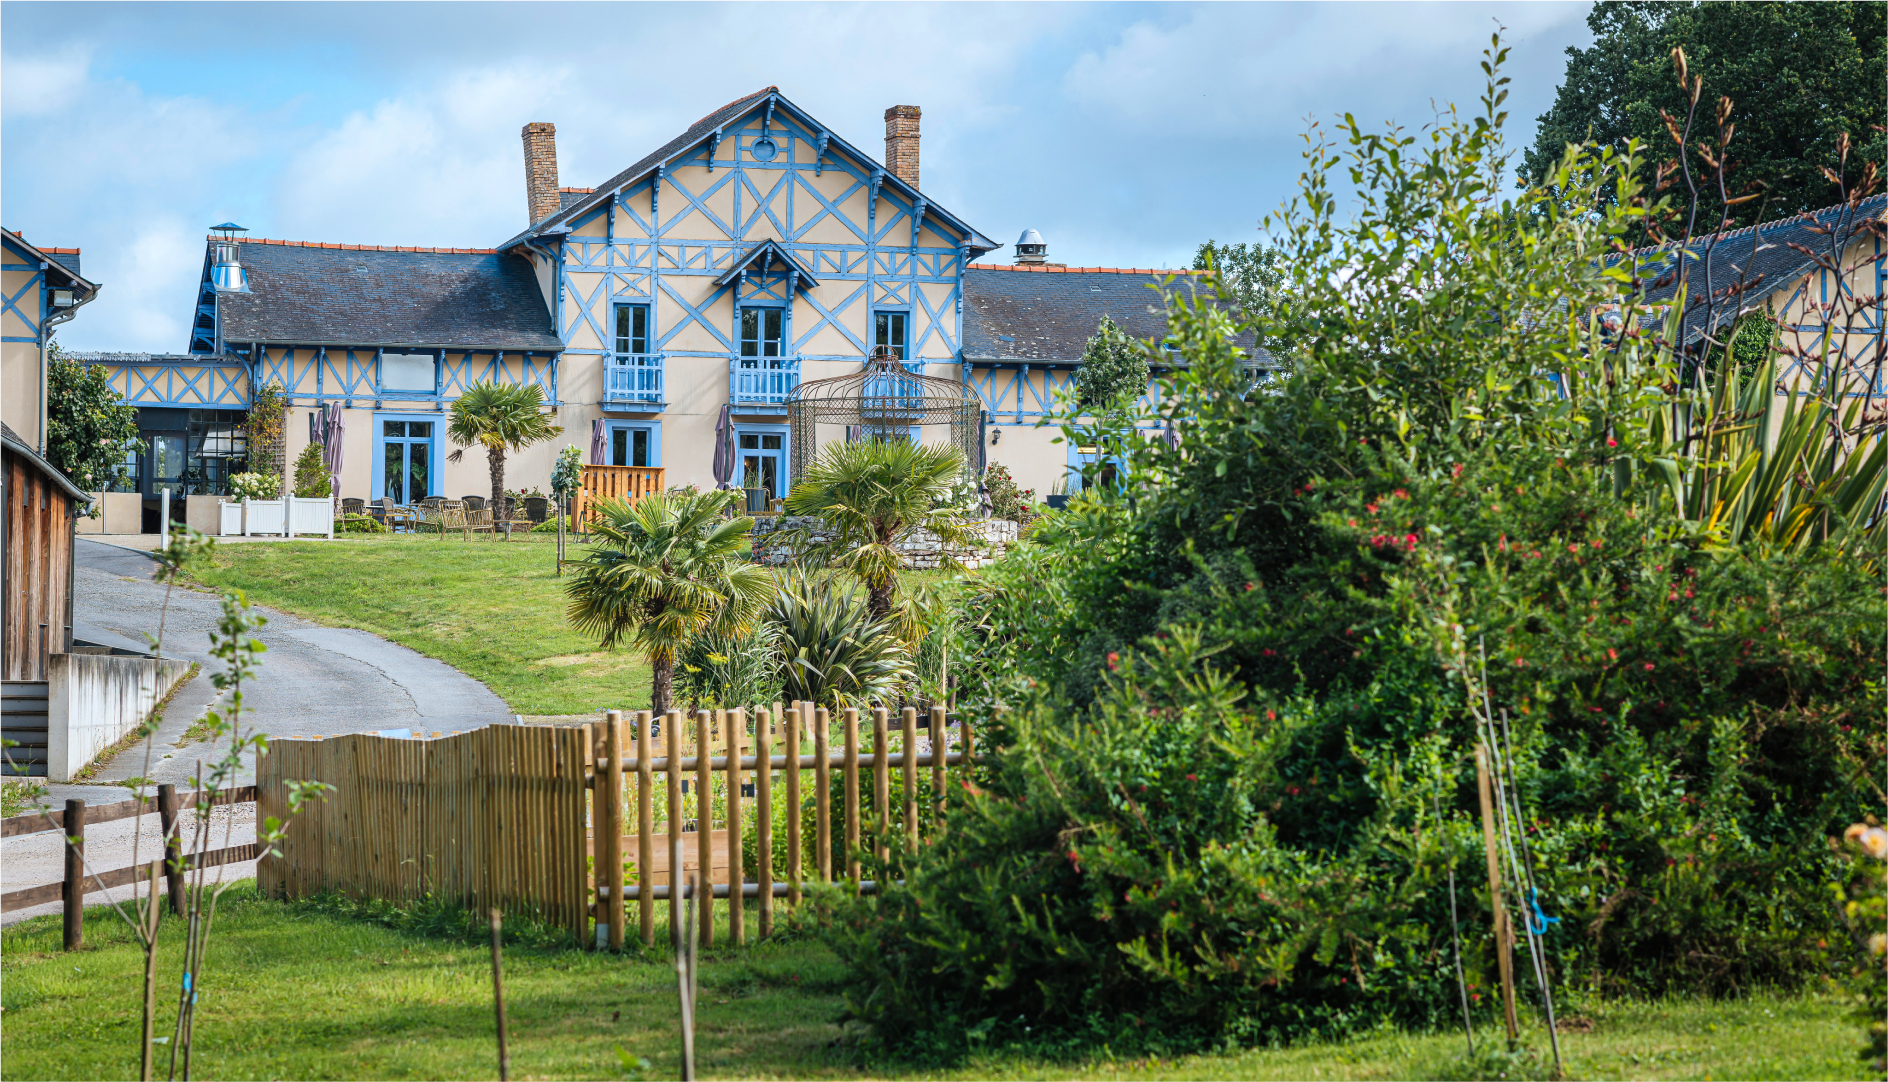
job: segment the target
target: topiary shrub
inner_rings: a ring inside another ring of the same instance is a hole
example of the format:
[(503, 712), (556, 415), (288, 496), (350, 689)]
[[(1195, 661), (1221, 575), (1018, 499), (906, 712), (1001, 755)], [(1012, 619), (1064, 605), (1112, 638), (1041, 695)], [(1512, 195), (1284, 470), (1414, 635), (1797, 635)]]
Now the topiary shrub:
[(297, 457), (294, 467), (294, 495), (300, 498), (318, 498), (332, 495), (331, 478), (323, 457), (323, 445), (318, 442), (309, 442)]

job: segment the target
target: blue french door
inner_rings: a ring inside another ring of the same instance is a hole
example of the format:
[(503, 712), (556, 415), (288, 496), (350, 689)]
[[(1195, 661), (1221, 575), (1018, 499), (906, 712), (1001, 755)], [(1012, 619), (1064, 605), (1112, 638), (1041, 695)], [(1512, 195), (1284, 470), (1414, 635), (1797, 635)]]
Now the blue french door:
[(434, 458), (435, 421), (381, 419), (378, 423), (380, 470), (376, 486), (379, 496), (390, 498), (397, 504), (408, 504), (431, 495), (437, 482)]
[(737, 456), (737, 471), (733, 480), (737, 487), (746, 487), (746, 480), (750, 475), (759, 479), (759, 486), (774, 498), (784, 497), (789, 476), (787, 468), (787, 426), (762, 426), (753, 428), (741, 427), (736, 428)]

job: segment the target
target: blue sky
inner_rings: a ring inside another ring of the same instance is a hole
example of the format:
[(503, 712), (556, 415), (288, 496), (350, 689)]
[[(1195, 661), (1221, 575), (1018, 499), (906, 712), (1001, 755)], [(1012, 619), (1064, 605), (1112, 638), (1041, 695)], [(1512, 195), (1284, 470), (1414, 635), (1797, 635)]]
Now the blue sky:
[(348, 243), (491, 247), (525, 224), (519, 127), (537, 119), (556, 123), (563, 185), (595, 185), (722, 103), (771, 83), (863, 150), (881, 152), (885, 106), (923, 107), (922, 184), (931, 197), (1005, 244), (1027, 226), (1043, 232), (1053, 259), (1078, 265), (1185, 266), (1201, 239), (1257, 240), (1259, 219), (1293, 194), (1307, 122), (1350, 112), (1366, 123), (1424, 124), (1448, 101), (1471, 107), (1481, 90), (1479, 55), (1497, 21), (1508, 28), (1513, 139), (1526, 143), (1562, 76), (1565, 47), (1589, 44), (1584, 3), (1326, 4), (369, 4), (0, 4), (0, 216), (33, 243), (84, 249), (84, 270), (106, 289), (60, 336), (70, 349), (183, 350), (206, 225), (234, 219), (257, 236)]

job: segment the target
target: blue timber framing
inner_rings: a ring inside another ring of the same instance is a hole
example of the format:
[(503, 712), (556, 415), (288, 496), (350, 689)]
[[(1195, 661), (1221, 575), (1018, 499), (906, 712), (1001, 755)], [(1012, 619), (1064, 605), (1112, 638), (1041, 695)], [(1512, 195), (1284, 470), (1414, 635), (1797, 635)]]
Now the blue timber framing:
[[(986, 240), (837, 138), (778, 94), (769, 94), (684, 149), (537, 238), (556, 245), (554, 316), (568, 355), (609, 357), (611, 336), (597, 316), (621, 302), (651, 305), (651, 350), (668, 359), (713, 358), (729, 365), (731, 399), (739, 384), (739, 308), (752, 301), (786, 308), (786, 352), (793, 368), (807, 361), (861, 361), (871, 344), (843, 321), (882, 306), (904, 308), (926, 320), (907, 345), (911, 364), (955, 364), (962, 348), (962, 273), (973, 247), (987, 251)], [(763, 243), (806, 278), (818, 278), (821, 298), (780, 268), (757, 276), (738, 273)], [(809, 353), (809, 345), (830, 328), (857, 352)], [(672, 239), (668, 232), (691, 215), (718, 236)], [(835, 198), (810, 182), (830, 168), (851, 180)], [(674, 340), (693, 327), (719, 349), (679, 349)], [(844, 204), (863, 191), (870, 195), (863, 222), (847, 213)], [(835, 222), (843, 228), (845, 240), (812, 239), (814, 229)], [(587, 332), (606, 348), (570, 347), (580, 332)], [(677, 289), (676, 281), (689, 278), (718, 280), (699, 289)], [(680, 166), (703, 166), (705, 173), (677, 177)], [(773, 145), (772, 153), (754, 154), (762, 139)], [(923, 245), (926, 230), (943, 244)], [(945, 356), (922, 357), (927, 347)]]
[[(425, 347), (375, 346), (346, 347), (249, 342), (243, 362), (249, 368), (251, 388), (277, 383), (287, 392), (291, 406), (340, 401), (348, 408), (377, 408), (394, 405), (440, 411), (478, 381), (540, 387), (548, 406), (558, 407), (557, 369), (558, 355), (544, 352)], [(432, 392), (383, 389), (380, 379), (380, 358), (387, 352), (429, 355), (435, 358), (436, 382)]]
[(110, 384), (130, 405), (142, 407), (247, 409), (250, 402), (249, 366), (242, 358), (168, 355), (103, 355), (77, 355), (79, 363), (111, 369)]

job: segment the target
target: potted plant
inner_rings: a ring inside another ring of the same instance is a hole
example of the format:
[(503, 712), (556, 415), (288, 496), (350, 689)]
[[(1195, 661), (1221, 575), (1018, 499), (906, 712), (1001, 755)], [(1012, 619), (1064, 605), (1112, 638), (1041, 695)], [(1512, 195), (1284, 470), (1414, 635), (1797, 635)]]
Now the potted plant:
[(743, 484), (746, 494), (746, 510), (750, 515), (766, 511), (768, 493), (757, 470), (750, 467), (745, 474)]

